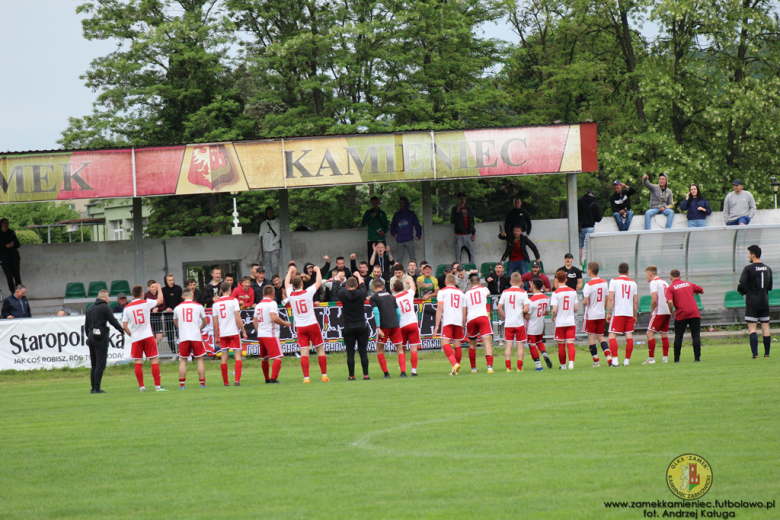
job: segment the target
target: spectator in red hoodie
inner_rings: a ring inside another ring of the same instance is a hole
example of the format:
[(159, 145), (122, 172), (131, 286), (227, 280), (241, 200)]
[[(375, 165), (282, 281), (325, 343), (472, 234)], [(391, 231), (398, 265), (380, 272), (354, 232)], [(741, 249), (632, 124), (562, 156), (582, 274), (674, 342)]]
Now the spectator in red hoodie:
[(681, 280), (679, 270), (670, 270), (671, 285), (665, 290), (666, 298), (670, 311), (674, 317), (675, 338), (674, 343), (674, 362), (679, 363), (683, 338), (686, 328), (690, 327), (694, 353), (694, 361), (699, 363), (701, 351), (700, 328), (700, 314), (694, 294), (704, 294), (704, 289), (696, 284)]
[(250, 309), (255, 307), (254, 299), (254, 292), (251, 286), (252, 279), (248, 276), (244, 276), (242, 279), (241, 284), (232, 291), (231, 297), (237, 299), (239, 303), (240, 309)]

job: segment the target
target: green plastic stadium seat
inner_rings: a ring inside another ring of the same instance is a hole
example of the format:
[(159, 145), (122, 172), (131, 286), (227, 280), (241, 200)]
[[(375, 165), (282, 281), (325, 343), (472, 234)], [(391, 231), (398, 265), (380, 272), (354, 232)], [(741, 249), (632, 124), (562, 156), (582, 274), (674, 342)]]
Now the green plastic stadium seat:
[(80, 282), (71, 282), (66, 285), (66, 289), (65, 298), (68, 299), (86, 298), (87, 296), (85, 289), (84, 284)]
[(651, 307), (652, 299), (651, 295), (645, 295), (640, 297), (639, 306), (639, 313), (651, 313)]
[(119, 293), (124, 293), (129, 296), (131, 291), (128, 281), (124, 280), (116, 280), (111, 282), (110, 291), (110, 297), (116, 297)]
[(108, 286), (107, 286), (106, 282), (100, 281), (95, 281), (91, 282), (90, 281), (87, 297), (92, 298), (97, 298), (98, 294), (100, 290), (108, 290)]
[(744, 297), (737, 291), (726, 291), (724, 299), (724, 304), (727, 309), (738, 309), (745, 308), (745, 304)]
[(696, 294), (695, 293), (694, 298), (697, 304), (697, 306), (700, 311), (703, 310), (703, 305), (701, 301), (700, 294)]
[(481, 264), (480, 271), (480, 273), (483, 278), (487, 278), (489, 274), (494, 268), (496, 264), (495, 262), (489, 262)]
[(442, 275), (444, 274), (444, 268), (452, 264), (439, 264), (436, 269), (436, 276), (437, 278)]
[(776, 289), (769, 292), (769, 304), (771, 307), (775, 307), (780, 306), (780, 289)]

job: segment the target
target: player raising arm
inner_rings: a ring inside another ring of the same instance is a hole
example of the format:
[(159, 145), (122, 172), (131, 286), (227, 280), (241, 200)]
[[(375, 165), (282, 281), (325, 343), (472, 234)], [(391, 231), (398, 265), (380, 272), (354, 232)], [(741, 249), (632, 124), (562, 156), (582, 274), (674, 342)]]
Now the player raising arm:
[(476, 272), (469, 275), (470, 288), (465, 294), (465, 306), (463, 310), (463, 317), (466, 324), (469, 341), (469, 357), (471, 365), (472, 373), (476, 373), (476, 348), (478, 339), (482, 339), (485, 350), (487, 365), (487, 373), (493, 374), (492, 328), (487, 309), (487, 305), (490, 292), (487, 288), (480, 285), (480, 277)]
[(464, 293), (456, 287), (456, 281), (453, 273), (445, 276), (445, 286), (438, 291), (434, 333), (440, 333), (441, 346), (452, 366), (451, 375), (458, 375), (462, 353), (461, 344), (465, 337), (463, 322)]
[(610, 323), (609, 334), (609, 344), (613, 357), (611, 366), (615, 367), (619, 366), (618, 353), (617, 334), (626, 334), (626, 353), (624, 365), (628, 367), (633, 348), (633, 330), (637, 319), (638, 301), (637, 286), (635, 282), (628, 277), (629, 265), (623, 261), (618, 268), (619, 276), (611, 280), (609, 284), (609, 295), (607, 305), (607, 319)]
[[(279, 336), (279, 325), (291, 327), (291, 323), (282, 319), (278, 315), (278, 306), (274, 298), (275, 290), (274, 286), (264, 286), (263, 291), (263, 299), (256, 305), (253, 320), (253, 324), (257, 334), (260, 352), (262, 368), (266, 383), (279, 383), (278, 379), (283, 357)], [(269, 376), (269, 358), (273, 364)]]
[(599, 264), (595, 262), (590, 262), (587, 267), (588, 274), (591, 279), (583, 288), (583, 305), (584, 309), (583, 320), (583, 331), (588, 334), (589, 346), (594, 363), (593, 367), (600, 367), (596, 341), (600, 342), (601, 347), (604, 352), (608, 366), (611, 365), (612, 355), (605, 337), (605, 306), (608, 295), (608, 285), (606, 281), (598, 277)]
[(213, 304), (212, 313), (214, 332), (215, 346), (221, 348), (221, 369), (224, 386), (229, 386), (228, 375), (228, 355), (230, 350), (234, 352), (235, 364), (235, 379), (234, 386), (240, 386), (240, 381), (242, 370), (242, 362), (241, 355), (242, 347), (239, 335), (239, 329), (245, 340), (247, 336), (241, 316), (238, 300), (230, 296), (232, 290), (231, 283), (226, 281), (220, 287), (222, 297)]
[(186, 288), (182, 293), (184, 301), (174, 309), (174, 324), (179, 331), (179, 355), (180, 359), (179, 374), (180, 390), (185, 388), (187, 365), (187, 360), (191, 354), (197, 362), (197, 371), (201, 388), (205, 388), (205, 367), (203, 359), (206, 353), (202, 340), (202, 330), (208, 323), (203, 306), (193, 301), (194, 293), (190, 288)]
[(559, 286), (554, 292), (551, 299), (553, 322), (555, 326), (555, 339), (558, 343), (558, 349), (560, 365), (559, 369), (567, 369), (566, 360), (568, 348), (568, 369), (573, 369), (576, 352), (574, 342), (576, 331), (576, 313), (578, 309), (577, 291), (566, 285), (567, 274), (563, 271), (558, 271), (555, 276)]
[(522, 275), (518, 272), (511, 274), (510, 285), (501, 295), (498, 306), (498, 314), (504, 322), (505, 330), (505, 361), (507, 372), (512, 372), (511, 357), (513, 344), (517, 345), (517, 371), (522, 371), (525, 343), (527, 339), (524, 317), (529, 311), (530, 300), (527, 293), (523, 288)]
[(662, 341), (662, 347), (663, 355), (662, 362), (667, 363), (668, 359), (669, 345), (668, 330), (669, 332), (670, 313), (668, 304), (666, 301), (665, 293), (668, 285), (665, 281), (657, 276), (657, 266), (651, 265), (645, 269), (646, 279), (649, 283), (651, 295), (651, 316), (647, 331), (649, 358), (642, 364), (655, 364), (654, 356), (656, 343), (655, 336), (656, 333), (660, 334)]
[(307, 288), (303, 289), (303, 281), (300, 275), (294, 275), (295, 267), (291, 265), (285, 279), (285, 287), (289, 296), (289, 301), (292, 308), (293, 316), (301, 358), (301, 366), (304, 378), (303, 383), (310, 383), (309, 374), (309, 359), (310, 345), (314, 347), (317, 353), (322, 376), (321, 381), (326, 382), (330, 381), (327, 375), (327, 358), (325, 354), (322, 333), (316, 318), (314, 307), (313, 297), (320, 287), (322, 282), (322, 275), (319, 267), (314, 265), (315, 282)]
[(131, 349), (131, 357), (135, 362), (135, 372), (141, 392), (145, 391), (142, 366), (144, 355), (151, 363), (152, 373), (156, 391), (166, 391), (161, 385), (157, 343), (155, 342), (150, 320), (150, 314), (152, 309), (163, 304), (164, 298), (160, 285), (155, 283), (157, 299), (141, 299), (144, 293), (141, 285), (135, 285), (132, 290), (133, 301), (126, 306), (123, 312), (123, 327), (127, 335), (131, 337), (132, 344)]

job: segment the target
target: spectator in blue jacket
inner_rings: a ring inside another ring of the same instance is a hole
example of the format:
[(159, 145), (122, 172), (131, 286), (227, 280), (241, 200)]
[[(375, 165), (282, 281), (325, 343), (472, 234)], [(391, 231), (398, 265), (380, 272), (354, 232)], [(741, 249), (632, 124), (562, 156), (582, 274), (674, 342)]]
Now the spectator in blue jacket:
[(681, 203), (680, 208), (683, 212), (687, 210), (688, 227), (706, 227), (706, 216), (710, 215), (712, 212), (708, 199), (704, 198), (698, 185), (696, 184), (691, 184), (689, 192)]
[(420, 240), (422, 233), (422, 228), (415, 212), (411, 210), (409, 200), (405, 197), (400, 197), (400, 210), (393, 215), (390, 227), (390, 232), (397, 242), (396, 259), (397, 262), (403, 264), (405, 251), (408, 253), (410, 260), (416, 261), (415, 248), (415, 241)]

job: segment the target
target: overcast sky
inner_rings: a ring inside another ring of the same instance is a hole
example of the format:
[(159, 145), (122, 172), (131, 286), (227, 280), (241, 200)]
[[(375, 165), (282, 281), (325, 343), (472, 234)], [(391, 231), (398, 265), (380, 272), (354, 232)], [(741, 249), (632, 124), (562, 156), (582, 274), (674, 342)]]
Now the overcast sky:
[[(0, 126), (0, 151), (19, 151), (59, 149), (57, 142), (67, 125), (68, 117), (79, 117), (89, 114), (96, 95), (78, 78), (87, 70), (92, 59), (107, 54), (115, 48), (110, 41), (87, 41), (82, 37), (80, 17), (74, 12), (80, 0), (0, 0), (0, 18), (3, 28), (0, 32), (0, 70), (4, 71), (0, 84), (0, 112), (2, 119)], [(517, 37), (505, 24), (487, 28), (486, 36), (516, 41)]]

